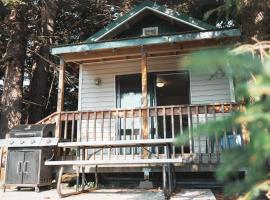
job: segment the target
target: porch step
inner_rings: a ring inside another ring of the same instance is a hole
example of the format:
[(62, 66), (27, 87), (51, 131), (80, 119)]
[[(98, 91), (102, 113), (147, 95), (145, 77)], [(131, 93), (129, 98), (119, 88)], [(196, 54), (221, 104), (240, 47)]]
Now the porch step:
[(210, 189), (182, 189), (170, 198), (172, 200), (216, 200), (216, 199), (213, 193)]

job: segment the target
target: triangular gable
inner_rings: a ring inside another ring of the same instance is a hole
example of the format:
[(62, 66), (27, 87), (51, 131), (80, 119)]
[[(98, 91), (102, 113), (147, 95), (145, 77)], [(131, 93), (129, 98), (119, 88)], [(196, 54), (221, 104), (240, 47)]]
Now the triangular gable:
[(163, 16), (182, 23), (197, 29), (200, 30), (206, 30), (215, 29), (216, 27), (204, 22), (185, 15), (179, 13), (153, 2), (147, 0), (142, 3), (137, 6), (136, 6), (130, 11), (126, 14), (118, 18), (113, 22), (111, 23), (106, 27), (102, 29), (87, 39), (86, 42), (95, 42), (101, 40), (106, 36), (117, 30), (120, 27), (138, 15), (146, 10), (149, 10)]

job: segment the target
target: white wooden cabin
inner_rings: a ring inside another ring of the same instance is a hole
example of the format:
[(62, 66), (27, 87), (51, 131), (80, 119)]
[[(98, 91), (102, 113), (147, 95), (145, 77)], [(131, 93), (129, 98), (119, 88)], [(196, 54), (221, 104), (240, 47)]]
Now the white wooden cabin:
[[(193, 137), (191, 130), (201, 123), (225, 116), (240, 106), (235, 101), (233, 80), (223, 74), (216, 74), (212, 72), (196, 73), (184, 68), (181, 63), (184, 56), (196, 50), (226, 46), (234, 44), (240, 36), (239, 29), (219, 29), (199, 20), (177, 13), (155, 3), (145, 1), (92, 36), (83, 43), (59, 46), (52, 49), (52, 54), (61, 57), (59, 80), (58, 111), (39, 123), (57, 123), (57, 137), (68, 139), (72, 141), (91, 141), (95, 142), (104, 141), (168, 138), (173, 138), (187, 130), (191, 138), (188, 145), (172, 148), (171, 153), (172, 157), (183, 159), (183, 164), (179, 165), (179, 170), (214, 170), (214, 166), (219, 162), (219, 156), (222, 149), (243, 143), (241, 136), (234, 130), (224, 133), (224, 138), (215, 140), (204, 137)], [(132, 159), (143, 156), (152, 156), (161, 157), (165, 154), (163, 148), (151, 148), (146, 149), (131, 147), (133, 148), (103, 149), (95, 153), (95, 150), (87, 150), (87, 159), (99, 159), (103, 160), (124, 159)], [(64, 93), (64, 73), (66, 62), (78, 65), (80, 70), (79, 79), (78, 111), (69, 112), (63, 111)], [(122, 168), (116, 168), (112, 166), (105, 167), (103, 171), (125, 171), (140, 170), (145, 165), (139, 165)], [(63, 152), (67, 155), (71, 153)]]

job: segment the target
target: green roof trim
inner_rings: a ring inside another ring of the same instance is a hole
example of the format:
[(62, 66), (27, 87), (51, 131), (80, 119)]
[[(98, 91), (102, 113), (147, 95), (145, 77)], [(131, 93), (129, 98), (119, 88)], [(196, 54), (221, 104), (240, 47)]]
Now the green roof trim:
[(100, 42), (84, 43), (72, 45), (62, 46), (52, 48), (52, 55), (56, 55), (68, 53), (77, 53), (81, 52), (98, 50), (107, 49), (119, 48), (132, 47), (146, 45), (151, 45), (171, 43), (188, 41), (192, 41), (205, 39), (209, 39), (229, 37), (236, 37), (241, 36), (240, 29), (222, 29), (218, 30), (215, 30), (195, 32), (173, 35), (154, 36), (150, 37), (144, 37), (129, 39), (110, 41)]
[(142, 12), (147, 9), (168, 17), (181, 22), (189, 25), (199, 29), (200, 30), (204, 30), (215, 29), (216, 27), (204, 22), (185, 15), (172, 10), (165, 7), (166, 6), (164, 6), (147, 0), (142, 3), (136, 6), (126, 14), (120, 17), (119, 17), (114, 21), (87, 39), (86, 42), (94, 42), (98, 41), (103, 38), (103, 37), (134, 17), (138, 14)]

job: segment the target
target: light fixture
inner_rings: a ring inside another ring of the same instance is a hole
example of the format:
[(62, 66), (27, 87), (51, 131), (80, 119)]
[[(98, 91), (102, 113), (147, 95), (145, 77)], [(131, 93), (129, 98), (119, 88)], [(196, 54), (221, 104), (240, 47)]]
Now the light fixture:
[(156, 84), (156, 86), (160, 88), (163, 87), (164, 87), (165, 84), (163, 80), (160, 79), (160, 77), (157, 77)]
[(95, 85), (98, 86), (101, 84), (101, 79), (100, 78), (96, 78), (94, 81)]

